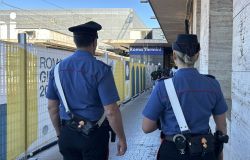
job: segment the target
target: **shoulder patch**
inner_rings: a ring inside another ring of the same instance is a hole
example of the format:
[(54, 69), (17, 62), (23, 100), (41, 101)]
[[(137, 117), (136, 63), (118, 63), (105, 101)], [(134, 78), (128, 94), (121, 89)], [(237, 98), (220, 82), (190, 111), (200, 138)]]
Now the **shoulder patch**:
[(207, 74), (208, 75), (204, 75), (204, 76), (214, 79), (216, 79), (215, 76)]

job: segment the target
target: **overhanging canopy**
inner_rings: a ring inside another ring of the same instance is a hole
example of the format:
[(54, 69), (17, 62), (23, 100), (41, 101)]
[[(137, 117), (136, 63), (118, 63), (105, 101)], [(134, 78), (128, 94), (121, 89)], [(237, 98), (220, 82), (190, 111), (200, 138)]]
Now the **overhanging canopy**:
[(177, 34), (185, 33), (185, 22), (187, 10), (187, 4), (188, 0), (149, 0), (151, 6), (160, 25), (168, 42), (168, 46), (172, 46), (171, 45), (176, 38)]
[(147, 46), (162, 47), (166, 47), (167, 45), (167, 41), (165, 40), (161, 40), (145, 39), (140, 39), (136, 40), (104, 40), (101, 42), (112, 46), (116, 48), (120, 48), (120, 49), (128, 51), (129, 47), (132, 46)]

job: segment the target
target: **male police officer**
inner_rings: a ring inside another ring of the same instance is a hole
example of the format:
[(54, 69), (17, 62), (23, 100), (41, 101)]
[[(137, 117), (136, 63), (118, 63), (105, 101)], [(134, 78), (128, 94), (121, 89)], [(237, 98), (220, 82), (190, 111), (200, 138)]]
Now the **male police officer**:
[[(96, 127), (95, 123), (103, 117), (104, 111), (109, 123), (109, 124), (118, 137), (119, 141), (117, 147), (118, 151), (117, 155), (120, 156), (125, 154), (127, 147), (126, 140), (123, 128), (121, 114), (117, 102), (119, 98), (110, 66), (107, 65), (100, 61), (96, 60), (94, 56), (97, 45), (98, 32), (102, 27), (97, 23), (92, 21), (87, 23), (69, 28), (69, 31), (73, 32), (74, 36), (74, 41), (77, 47), (77, 51), (72, 55), (60, 62), (58, 71), (61, 84), (70, 113), (66, 113), (65, 105), (61, 93), (54, 75), (55, 69), (51, 69), (47, 93), (49, 114), (54, 127), (59, 138), (59, 148), (65, 160), (108, 160), (109, 132), (108, 126), (105, 121), (101, 126)], [(84, 134), (90, 132), (88, 128), (91, 128), (93, 132), (89, 135)], [(86, 124), (91, 124), (90, 127)]]
[[(143, 112), (144, 118), (142, 126), (144, 133), (150, 133), (157, 129), (157, 121), (160, 117), (162, 130), (165, 136), (165, 138), (160, 147), (158, 155), (158, 160), (216, 160), (215, 153), (216, 151), (213, 144), (214, 138), (210, 131), (209, 122), (210, 117), (212, 114), (216, 124), (216, 130), (221, 131), (222, 133), (222, 138), (226, 133), (226, 118), (227, 105), (224, 98), (218, 81), (210, 76), (201, 75), (194, 67), (194, 65), (199, 55), (200, 46), (196, 35), (189, 35), (178, 35), (176, 42), (172, 46), (174, 52), (173, 57), (174, 60), (179, 69), (174, 75), (172, 79), (164, 80), (160, 80), (153, 91), (147, 103)], [(178, 97), (174, 95), (177, 101), (171, 101), (175, 91), (177, 93)], [(174, 109), (179, 108), (181, 112), (175, 113)], [(178, 121), (183, 114), (184, 121)], [(169, 92), (169, 88), (173, 88), (171, 93)], [(176, 104), (178, 100), (180, 105)], [(220, 160), (223, 159), (221, 154)], [(183, 127), (183, 123), (187, 130)]]

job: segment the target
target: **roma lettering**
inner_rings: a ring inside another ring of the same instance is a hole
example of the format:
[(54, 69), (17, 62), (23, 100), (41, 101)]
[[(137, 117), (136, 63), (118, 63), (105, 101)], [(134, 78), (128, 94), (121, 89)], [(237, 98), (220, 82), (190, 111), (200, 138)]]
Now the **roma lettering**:
[(49, 76), (50, 71), (55, 65), (61, 61), (61, 59), (59, 58), (44, 57), (40, 57), (40, 68), (39, 79), (40, 85), (39, 89), (40, 97), (45, 97), (46, 95), (47, 90), (48, 86)]

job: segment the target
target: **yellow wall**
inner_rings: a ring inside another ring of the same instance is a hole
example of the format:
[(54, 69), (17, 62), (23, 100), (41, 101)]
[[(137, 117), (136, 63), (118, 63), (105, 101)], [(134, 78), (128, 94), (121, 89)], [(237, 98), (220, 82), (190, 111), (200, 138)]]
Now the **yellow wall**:
[[(25, 96), (24, 92), (25, 86), (25, 75), (24, 56), (25, 54), (24, 49), (16, 44), (9, 44), (1, 43), (6, 46), (6, 62), (5, 66), (6, 70), (7, 90), (7, 159), (11, 160), (15, 159), (24, 153), (27, 148), (34, 142), (42, 141), (38, 137), (38, 113), (38, 107), (47, 107), (47, 104), (45, 102), (42, 106), (38, 106), (39, 95), (38, 90), (39, 80), (39, 76), (38, 74), (40, 66), (38, 64), (39, 58), (36, 58), (44, 54), (47, 50), (43, 48), (43, 52), (37, 53), (38, 47), (34, 47), (34, 50), (30, 50), (30, 53), (26, 53), (27, 55), (27, 91), (27, 113), (25, 113)], [(140, 68), (145, 66), (144, 64), (134, 63), (130, 62), (130, 75), (129, 80), (125, 81), (125, 61), (129, 61), (129, 59), (122, 60), (119, 58), (113, 59), (115, 58), (108, 57), (114, 61), (114, 77), (118, 92), (121, 100), (120, 102), (124, 101), (126, 96), (128, 98), (132, 96), (132, 67), (134, 67), (135, 75), (134, 79), (135, 81), (135, 95), (136, 93), (136, 88), (139, 87), (139, 94), (142, 90), (141, 85), (141, 72)], [(136, 69), (137, 65), (139, 68), (139, 86), (136, 85)], [(42, 146), (32, 145), (32, 149), (37, 149)], [(27, 127), (25, 130), (25, 115), (27, 115)], [(58, 53), (52, 52), (51, 54), (56, 57)], [(25, 137), (27, 137), (27, 146), (25, 146)], [(43, 145), (49, 143), (45, 141), (41, 144)], [(65, 56), (63, 56), (57, 56), (61, 58)], [(48, 137), (52, 139), (56, 137), (54, 137)]]
[(120, 102), (122, 102), (124, 99), (124, 91), (125, 93), (124, 88), (125, 77), (124, 68), (124, 62), (122, 61), (116, 61), (115, 66), (114, 65), (115, 69), (114, 77), (116, 85), (120, 98)]
[(26, 133), (25, 128), (25, 105), (24, 101), (25, 97), (24, 92), (24, 60), (23, 62), (24, 54), (24, 49), (13, 44), (9, 44), (7, 47), (7, 59), (6, 63), (7, 77), (7, 159), (14, 159), (18, 156), (25, 151), (25, 134), (27, 134), (28, 140), (28, 145), (30, 145), (33, 141), (37, 139), (37, 126), (38, 122), (37, 103), (37, 70), (36, 61), (37, 63), (36, 57), (31, 54), (27, 54), (28, 62), (27, 60), (28, 68), (27, 72), (28, 84), (28, 90), (27, 94), (28, 98), (27, 115), (27, 122), (28, 128)]
[(38, 96), (37, 98), (38, 89), (37, 68), (38, 67), (37, 62), (37, 56), (31, 53), (28, 53), (28, 74), (27, 78), (28, 80), (27, 84), (28, 88), (28, 94), (27, 92), (28, 98), (28, 105), (27, 110), (28, 108), (28, 113), (27, 126), (30, 126), (27, 131), (28, 133), (28, 145), (30, 145), (37, 139), (38, 131)]
[(7, 67), (6, 65), (7, 73), (7, 159), (13, 159), (21, 153), (25, 152), (25, 123), (24, 114), (25, 116), (24, 109), (24, 96), (23, 92), (24, 88), (23, 83), (24, 73), (21, 71), (24, 69), (24, 65), (21, 61), (21, 53), (24, 51), (15, 46), (8, 45), (7, 48)]
[[(132, 82), (133, 84), (132, 80), (133, 81), (132, 77), (133, 79), (132, 73), (133, 75), (132, 70), (133, 67), (134, 69), (134, 75), (135, 91), (135, 95), (138, 87), (139, 93), (143, 90), (141, 86), (141, 82), (142, 84), (141, 79), (142, 79), (141, 74), (141, 66), (142, 68), (146, 66), (144, 64), (136, 63), (130, 63), (130, 73), (131, 89), (131, 96), (133, 91)], [(137, 75), (138, 77), (139, 82), (137, 85)], [(139, 70), (138, 74), (137, 72), (137, 66)]]

